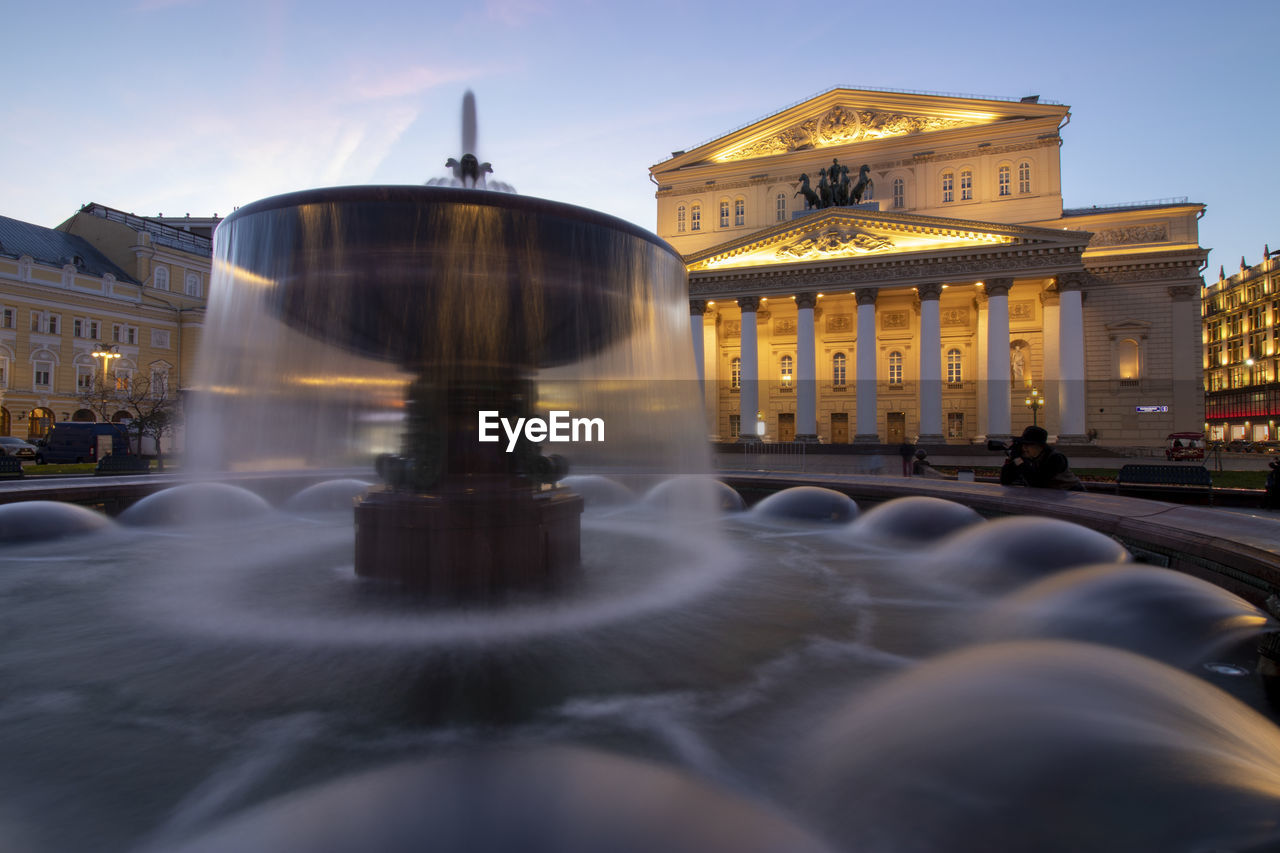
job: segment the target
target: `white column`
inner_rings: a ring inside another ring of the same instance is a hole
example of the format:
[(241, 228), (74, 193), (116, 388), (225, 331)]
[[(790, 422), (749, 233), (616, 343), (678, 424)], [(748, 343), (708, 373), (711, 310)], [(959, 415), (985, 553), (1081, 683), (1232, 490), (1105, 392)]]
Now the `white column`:
[(942, 423), (942, 379), (941, 374), (940, 299), (942, 285), (937, 283), (918, 286), (917, 291), (920, 301), (920, 329), (918, 374), (919, 380), (919, 407), (920, 417), (918, 442), (924, 444), (945, 444)]
[(987, 434), (987, 364), (988, 300), (984, 291), (979, 291), (975, 294), (974, 305), (977, 316), (976, 352), (977, 368), (976, 398), (977, 411), (977, 435), (984, 438)]
[(709, 435), (720, 437), (720, 394), (718, 320), (715, 309), (711, 309), (711, 322), (706, 322), (705, 316), (702, 326), (703, 337), (701, 355), (703, 363), (704, 387), (704, 406)]
[(1052, 435), (1057, 435), (1062, 431), (1060, 415), (1060, 348), (1059, 337), (1060, 315), (1059, 297), (1056, 291), (1046, 290), (1040, 294), (1043, 314), (1043, 376), (1039, 388), (1045, 403), (1040, 423)]
[(707, 305), (704, 300), (690, 300), (690, 322), (692, 338), (692, 345), (697, 377), (701, 391), (705, 386), (704, 343), (703, 323)]
[(797, 329), (797, 388), (796, 441), (814, 443), (818, 442), (816, 408), (816, 355), (814, 310), (816, 306), (816, 295), (812, 293), (798, 293), (795, 298), (798, 312)]
[(759, 437), (756, 432), (759, 381), (758, 364), (757, 325), (756, 321), (759, 297), (743, 297), (737, 300), (741, 311), (740, 357), (741, 361), (740, 394), (739, 398), (740, 414), (740, 441), (758, 441)]
[(855, 442), (866, 443), (879, 443), (877, 397), (877, 353), (875, 304), (877, 293), (875, 287), (856, 290), (857, 306), (856, 375), (856, 413)]
[(1080, 443), (1086, 441), (1085, 361), (1082, 298), (1083, 273), (1069, 273), (1059, 277), (1058, 287), (1060, 303), (1059, 314), (1060, 390), (1059, 394), (1060, 416), (1059, 442)]
[[(1173, 431), (1199, 432), (1205, 428), (1203, 373), (1203, 341), (1201, 312), (1197, 297), (1203, 282), (1191, 285), (1176, 285), (1168, 288), (1171, 303), (1172, 338), (1174, 342), (1172, 365), (1173, 395), (1172, 399)], [(1271, 334), (1275, 334), (1277, 319), (1273, 317)], [(1150, 366), (1140, 364), (1140, 369), (1145, 375)]]
[(987, 436), (998, 438), (1011, 435), (1011, 416), (1010, 403), (1011, 385), (1010, 370), (1008, 292), (1012, 285), (1012, 279), (989, 279), (984, 286), (988, 298), (987, 359)]

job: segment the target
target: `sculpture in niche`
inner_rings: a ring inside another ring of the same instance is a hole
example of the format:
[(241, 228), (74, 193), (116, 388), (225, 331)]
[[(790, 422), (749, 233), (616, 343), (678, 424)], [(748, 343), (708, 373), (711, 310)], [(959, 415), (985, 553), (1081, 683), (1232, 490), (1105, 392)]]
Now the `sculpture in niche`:
[(1015, 340), (1010, 349), (1010, 357), (1011, 379), (1016, 383), (1031, 383), (1029, 363), (1029, 348), (1025, 342)]

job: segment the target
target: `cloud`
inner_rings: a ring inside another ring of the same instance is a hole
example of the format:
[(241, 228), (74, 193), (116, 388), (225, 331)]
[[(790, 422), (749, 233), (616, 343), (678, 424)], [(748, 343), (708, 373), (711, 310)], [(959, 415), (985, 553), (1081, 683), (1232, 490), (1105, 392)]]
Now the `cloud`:
[(355, 100), (371, 100), (410, 97), (444, 84), (474, 78), (479, 73), (473, 68), (452, 68), (444, 69), (418, 65), (377, 74), (363, 72), (357, 73), (344, 89), (345, 97)]

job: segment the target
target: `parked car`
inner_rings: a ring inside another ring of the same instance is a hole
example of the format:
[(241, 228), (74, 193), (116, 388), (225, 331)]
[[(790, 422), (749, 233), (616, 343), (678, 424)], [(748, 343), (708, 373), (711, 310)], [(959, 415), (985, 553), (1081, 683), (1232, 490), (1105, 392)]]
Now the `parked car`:
[(1274, 440), (1263, 440), (1252, 443), (1254, 444), (1250, 447), (1251, 452), (1267, 454), (1280, 454), (1280, 441)]
[(128, 438), (124, 428), (113, 423), (63, 422), (54, 425), (37, 450), (35, 457), (37, 464), (99, 462), (99, 437), (109, 439), (111, 454), (126, 455), (130, 453)]
[(0, 456), (15, 456), (21, 459), (34, 459), (37, 452), (36, 446), (26, 441), (16, 437), (0, 437)]
[(1252, 443), (1242, 439), (1233, 439), (1228, 441), (1224, 448), (1226, 451), (1233, 452), (1247, 452), (1251, 444)]

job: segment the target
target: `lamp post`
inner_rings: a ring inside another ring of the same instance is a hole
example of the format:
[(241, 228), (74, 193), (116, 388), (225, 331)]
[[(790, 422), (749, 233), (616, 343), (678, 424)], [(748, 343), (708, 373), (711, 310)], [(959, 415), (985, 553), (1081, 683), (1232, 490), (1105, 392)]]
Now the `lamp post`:
[(104, 347), (91, 353), (94, 358), (103, 358), (103, 388), (106, 390), (110, 363), (114, 360), (122, 357), (113, 344), (111, 347)]
[(1039, 395), (1039, 391), (1033, 388), (1028, 397), (1024, 400), (1026, 406), (1031, 410), (1033, 418), (1033, 426), (1038, 426), (1038, 410), (1044, 405), (1045, 401), (1043, 397)]

